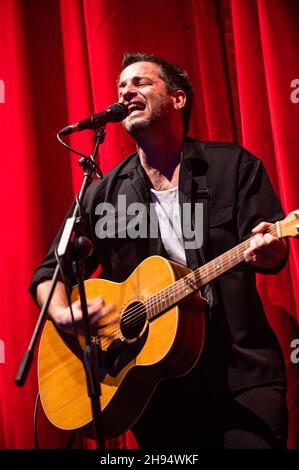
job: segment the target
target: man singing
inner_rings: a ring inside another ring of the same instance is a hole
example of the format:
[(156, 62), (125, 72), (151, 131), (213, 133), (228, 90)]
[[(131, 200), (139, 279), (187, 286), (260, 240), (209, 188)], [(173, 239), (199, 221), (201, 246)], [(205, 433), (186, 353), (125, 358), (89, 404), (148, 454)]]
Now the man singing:
[[(239, 146), (227, 143), (201, 142), (187, 137), (193, 99), (193, 91), (187, 74), (177, 67), (155, 56), (140, 54), (125, 54), (118, 82), (118, 101), (128, 106), (128, 115), (123, 122), (124, 128), (136, 143), (137, 151), (89, 187), (84, 202), (84, 209), (88, 219), (86, 233), (92, 240), (95, 246), (93, 254), (85, 263), (88, 277), (101, 264), (101, 277), (122, 283), (145, 258), (157, 254), (187, 266), (193, 270), (253, 235), (250, 245), (244, 252), (244, 262), (222, 275), (205, 289), (204, 293), (209, 302), (206, 311), (206, 335), (204, 351), (200, 360), (188, 374), (179, 378), (166, 379), (159, 384), (142, 414), (131, 428), (140, 447), (146, 449), (211, 448), (285, 448), (287, 433), (287, 416), (284, 363), (278, 342), (267, 321), (255, 285), (255, 273), (276, 273), (283, 267), (288, 255), (287, 242), (266, 232), (271, 222), (281, 219), (284, 215), (260, 160)], [(99, 218), (96, 209), (99, 203), (108, 202), (116, 207), (119, 194), (125, 196), (128, 203), (153, 204), (158, 222), (158, 237), (98, 237), (95, 228)], [(60, 230), (47, 256), (35, 272), (30, 289), (40, 306), (44, 303), (55, 266), (54, 250), (62, 230)], [(203, 231), (203, 246), (191, 246), (187, 245), (181, 209), (184, 203), (190, 203), (193, 211), (196, 204), (203, 204), (203, 226), (195, 228)], [(64, 283), (58, 282), (48, 313), (57, 327), (69, 333), (74, 331)], [(96, 326), (98, 319), (112, 312), (115, 307), (100, 297), (88, 302), (88, 311), (92, 327)], [(82, 316), (80, 301), (73, 302), (74, 317), (80, 332)], [(70, 269), (66, 268), (67, 281), (71, 287), (75, 281)]]

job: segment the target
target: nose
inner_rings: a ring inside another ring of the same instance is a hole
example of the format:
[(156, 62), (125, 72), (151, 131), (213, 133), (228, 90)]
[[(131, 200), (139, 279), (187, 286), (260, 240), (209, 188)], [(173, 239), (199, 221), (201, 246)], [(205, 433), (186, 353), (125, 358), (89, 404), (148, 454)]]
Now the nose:
[(127, 83), (125, 87), (122, 90), (119, 100), (119, 102), (129, 103), (137, 94), (137, 91), (134, 85), (129, 83)]

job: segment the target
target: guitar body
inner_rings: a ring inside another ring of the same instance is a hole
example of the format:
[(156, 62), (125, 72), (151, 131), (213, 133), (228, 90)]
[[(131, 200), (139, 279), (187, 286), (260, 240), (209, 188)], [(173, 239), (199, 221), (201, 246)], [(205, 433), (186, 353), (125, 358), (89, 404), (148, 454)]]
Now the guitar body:
[[(105, 303), (114, 302), (116, 306), (113, 325), (107, 326), (100, 324), (103, 337), (98, 341), (102, 351), (100, 357), (102, 365), (99, 374), (99, 379), (101, 391), (100, 400), (105, 435), (110, 438), (117, 436), (133, 425), (144, 409), (157, 385), (163, 378), (184, 375), (194, 367), (200, 356), (203, 347), (204, 335), (204, 316), (203, 311), (207, 301), (198, 294), (193, 294), (178, 305), (167, 310), (149, 321), (145, 307), (145, 301), (191, 271), (187, 268), (157, 256), (152, 256), (142, 262), (125, 282), (117, 283), (99, 279), (85, 281), (87, 300), (100, 296), (104, 299)], [(44, 328), (40, 343), (38, 359), (38, 374), (41, 403), (48, 418), (56, 427), (67, 430), (82, 429), (92, 421), (90, 400), (87, 394), (85, 373), (76, 344), (72, 335), (61, 334), (49, 319)], [(78, 291), (75, 287), (72, 296), (73, 301), (78, 298)], [(80, 337), (80, 343), (84, 345), (84, 340)]]

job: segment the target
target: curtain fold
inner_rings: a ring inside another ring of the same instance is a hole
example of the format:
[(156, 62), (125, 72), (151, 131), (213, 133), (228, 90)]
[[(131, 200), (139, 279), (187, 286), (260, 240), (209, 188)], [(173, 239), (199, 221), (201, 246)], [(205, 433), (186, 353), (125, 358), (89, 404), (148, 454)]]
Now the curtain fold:
[[(195, 100), (190, 135), (203, 139), (237, 142), (262, 159), (286, 213), (299, 207), (297, 175), (299, 168), (299, 103), (291, 101), (291, 82), (299, 77), (299, 28), (298, 23), (299, 3), (295, 0), (135, 0), (0, 0), (0, 78), (5, 86), (5, 96), (0, 98), (0, 139), (2, 172), (1, 197), (2, 205), (0, 242), (3, 249), (0, 271), (1, 289), (1, 306), (0, 338), (5, 344), (5, 363), (0, 363), (0, 448), (32, 448), (34, 444), (32, 426), (34, 401), (37, 390), (36, 360), (31, 370), (26, 385), (20, 390), (13, 383), (17, 368), (30, 339), (38, 312), (26, 291), (33, 271), (44, 255), (82, 181), (82, 175), (75, 156), (70, 154), (57, 143), (55, 136), (59, 129), (102, 110), (117, 100), (115, 85), (124, 52), (144, 52), (156, 54), (187, 69), (195, 88)], [(299, 447), (299, 366), (291, 362), (291, 341), (299, 336), (299, 240), (291, 240), (290, 261), (281, 274), (274, 276), (259, 276), (258, 285), (269, 321), (280, 341), (285, 358), (289, 387), (289, 448)], [(135, 148), (133, 144), (119, 124), (109, 124), (100, 155), (101, 168), (105, 173)], [(65, 447), (70, 435), (55, 429), (39, 411), (38, 427), (41, 447)], [(89, 154), (93, 146), (92, 131), (71, 136), (71, 146)], [(107, 443), (111, 447), (136, 447), (132, 434)]]

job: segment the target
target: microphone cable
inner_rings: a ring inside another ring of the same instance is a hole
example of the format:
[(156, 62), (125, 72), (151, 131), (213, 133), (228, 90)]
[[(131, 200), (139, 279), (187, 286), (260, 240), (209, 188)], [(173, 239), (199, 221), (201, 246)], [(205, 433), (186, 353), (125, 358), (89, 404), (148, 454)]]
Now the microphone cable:
[[(39, 392), (37, 392), (34, 409), (33, 426), (34, 436), (35, 448), (36, 450), (40, 450), (39, 442), (38, 439), (37, 422), (38, 410), (38, 406), (40, 402), (40, 396)], [(77, 437), (76, 432), (72, 431), (69, 439), (66, 446), (66, 449), (72, 449), (76, 438)], [(79, 444), (81, 449), (84, 449), (82, 441), (81, 436), (78, 436), (79, 438)]]
[(37, 425), (38, 406), (38, 405), (40, 401), (40, 395), (38, 390), (36, 397), (34, 409), (33, 423), (34, 439), (35, 445), (35, 449), (40, 449), (38, 440)]

